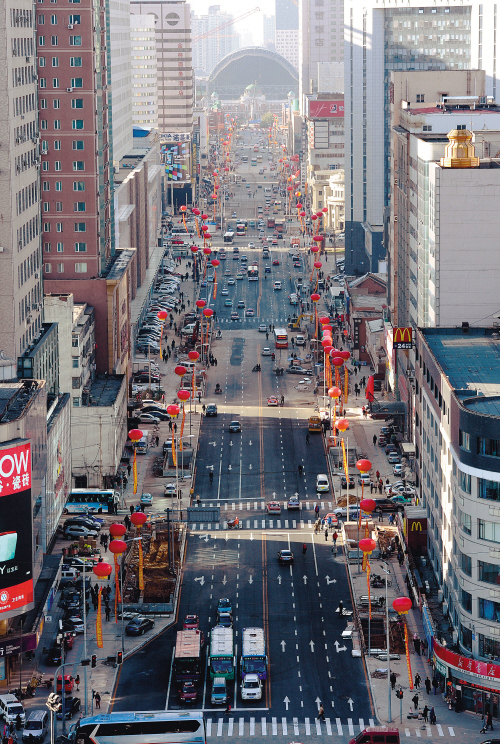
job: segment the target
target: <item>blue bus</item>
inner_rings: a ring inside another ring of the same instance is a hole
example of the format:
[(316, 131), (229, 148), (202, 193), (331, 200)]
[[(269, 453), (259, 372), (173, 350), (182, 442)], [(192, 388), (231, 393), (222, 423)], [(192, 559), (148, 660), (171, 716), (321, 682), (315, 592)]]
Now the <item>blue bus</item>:
[(62, 514), (83, 513), (109, 513), (111, 514), (115, 512), (115, 504), (118, 505), (120, 498), (120, 493), (112, 489), (104, 490), (96, 488), (89, 488), (85, 489), (73, 489), (70, 493)]
[(202, 712), (172, 712), (164, 711), (155, 711), (130, 712), (102, 714), (82, 719), (71, 726), (69, 737), (74, 744), (206, 744), (206, 734), (204, 718)]

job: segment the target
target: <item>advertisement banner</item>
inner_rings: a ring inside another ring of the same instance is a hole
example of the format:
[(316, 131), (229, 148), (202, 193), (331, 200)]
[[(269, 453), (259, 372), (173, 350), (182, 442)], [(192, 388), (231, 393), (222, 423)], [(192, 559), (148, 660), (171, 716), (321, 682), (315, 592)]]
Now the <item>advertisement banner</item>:
[(31, 469), (31, 458), (30, 443), (24, 442), (15, 445), (5, 444), (0, 449), (0, 506), (2, 517), (2, 530), (0, 534), (0, 613), (14, 610), (33, 602), (32, 525)]
[(413, 344), (412, 343), (412, 327), (397, 327), (393, 329), (393, 349), (411, 349)]
[(309, 100), (308, 108), (308, 118), (331, 118), (344, 117), (344, 99), (338, 100), (316, 101)]
[(467, 658), (449, 650), (438, 643), (434, 638), (433, 645), (433, 649), (436, 659), (441, 661), (446, 666), (453, 669), (457, 673), (466, 673), (469, 677), (473, 677), (484, 680), (493, 680), (500, 681), (500, 665)]

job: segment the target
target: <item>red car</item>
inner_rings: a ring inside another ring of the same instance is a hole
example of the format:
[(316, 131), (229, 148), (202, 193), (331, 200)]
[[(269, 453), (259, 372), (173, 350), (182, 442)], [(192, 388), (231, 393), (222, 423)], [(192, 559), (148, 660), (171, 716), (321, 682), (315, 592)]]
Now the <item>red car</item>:
[[(74, 680), (73, 676), (69, 675), (64, 675), (64, 688), (66, 693), (71, 692), (74, 686)], [(60, 674), (57, 679), (57, 692), (61, 692), (62, 686), (62, 678)]]
[(183, 623), (183, 629), (198, 629), (199, 627), (199, 618), (198, 616), (193, 614), (194, 615), (187, 615), (184, 620)]
[(185, 681), (179, 691), (179, 696), (181, 701), (187, 703), (195, 703), (197, 696), (197, 689), (192, 681)]
[(272, 265), (275, 266), (279, 266), (279, 261), (278, 259), (274, 259), (272, 262)]

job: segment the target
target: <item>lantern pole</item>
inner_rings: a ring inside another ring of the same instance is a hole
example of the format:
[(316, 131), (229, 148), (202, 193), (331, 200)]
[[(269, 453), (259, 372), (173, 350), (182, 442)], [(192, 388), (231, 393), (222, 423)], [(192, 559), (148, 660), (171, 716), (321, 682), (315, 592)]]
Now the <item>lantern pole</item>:
[[(84, 645), (83, 658), (87, 659), (87, 624), (86, 626), (87, 619), (86, 606), (87, 602), (86, 593), (87, 585), (86, 581), (87, 577), (86, 571), (84, 571), (83, 578), (83, 615), (84, 637)], [(83, 669), (84, 675), (84, 704), (85, 716), (88, 712), (88, 702), (87, 679), (87, 665), (85, 665)], [(64, 715), (63, 718), (63, 733), (65, 733), (65, 726)], [(63, 678), (62, 693), (64, 697), (64, 680)], [(89, 577), (90, 581), (91, 586), (91, 577)]]
[[(386, 616), (386, 637), (387, 659), (387, 668), (388, 690), (388, 723), (391, 723), (392, 719), (391, 702), (391, 692), (390, 669), (390, 642), (389, 621), (388, 598), (388, 581), (386, 576), (385, 583), (385, 594)], [(389, 576), (388, 564), (383, 560), (381, 567), (384, 572)]]
[[(357, 529), (358, 537), (358, 570), (358, 574), (360, 574), (360, 561), (359, 548), (360, 532), (361, 510), (360, 502), (359, 501), (358, 506), (360, 512), (359, 516), (357, 520), (358, 524), (358, 531)], [(363, 496), (364, 482), (362, 478), (361, 487), (361, 500), (363, 500)]]

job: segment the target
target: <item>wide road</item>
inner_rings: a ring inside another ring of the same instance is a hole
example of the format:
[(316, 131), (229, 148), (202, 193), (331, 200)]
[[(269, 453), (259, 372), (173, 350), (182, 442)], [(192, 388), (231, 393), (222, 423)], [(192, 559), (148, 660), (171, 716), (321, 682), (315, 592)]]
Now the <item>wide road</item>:
[[(311, 435), (310, 445), (306, 444), (307, 420), (315, 401), (310, 384), (299, 385), (300, 376), (274, 374), (276, 365), (288, 368), (288, 356), (294, 349), (276, 351), (276, 360), (261, 355), (264, 347), (274, 348), (273, 338), (257, 330), (261, 323), (285, 326), (290, 309), (287, 290), (272, 290), (276, 276), (286, 285), (292, 269), (287, 250), (279, 249), (271, 254), (281, 262), (272, 268), (272, 279), (249, 282), (246, 277), (228, 286), (233, 295), (218, 294), (212, 305), (216, 310), (223, 337), (212, 346), (218, 365), (211, 369), (206, 403), (217, 403), (218, 416), (203, 419), (197, 457), (196, 489), (205, 504), (221, 506), (220, 524), (195, 524), (189, 530), (177, 623), (123, 663), (113, 710), (182, 710), (171, 671), (175, 637), (187, 613), (198, 613), (208, 646), (211, 628), (216, 624), (216, 608), (219, 597), (231, 598), (237, 658), (239, 662), (242, 629), (251, 625), (265, 628), (269, 671), (262, 702), (243, 703), (239, 697), (239, 679), (230, 685), (232, 712), (223, 718), (223, 710), (211, 707), (209, 674), (205, 674), (195, 708), (205, 710), (208, 736), (220, 739), (248, 736), (315, 737), (329, 734), (349, 738), (374, 718), (362, 660), (351, 656), (352, 641), (341, 638), (349, 620), (335, 612), (340, 598), (347, 608), (351, 603), (343, 555), (332, 555), (332, 543), (313, 530), (315, 504), (326, 514), (332, 505), (332, 493), (316, 495), (316, 475), (327, 471), (322, 437)], [(282, 549), (292, 549), (295, 560), (293, 566), (279, 566), (276, 553)], [(282, 515), (266, 515), (265, 503), (273, 498), (281, 501)], [(286, 511), (287, 500), (296, 493), (302, 502), (300, 511)], [(269, 407), (266, 402), (269, 395), (284, 396), (284, 407)], [(229, 320), (238, 299), (246, 302), (237, 321)], [(260, 248), (247, 251), (262, 267), (270, 263), (262, 260)], [(227, 518), (238, 516), (241, 529), (227, 530)], [(326, 723), (315, 721), (320, 700), (325, 708)], [(229, 433), (229, 423), (236, 419), (242, 424), (240, 433)], [(223, 389), (223, 396), (213, 396), (217, 381)], [(251, 372), (255, 362), (261, 361), (262, 373)], [(233, 300), (233, 308), (225, 308), (224, 301), (229, 295)], [(243, 316), (249, 306), (256, 312), (252, 318)], [(240, 265), (229, 257), (224, 264)], [(305, 471), (299, 478), (298, 465), (303, 465)]]

